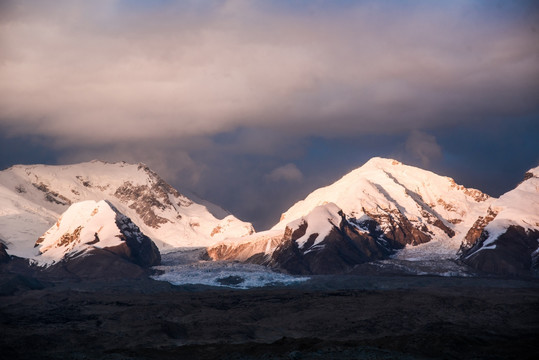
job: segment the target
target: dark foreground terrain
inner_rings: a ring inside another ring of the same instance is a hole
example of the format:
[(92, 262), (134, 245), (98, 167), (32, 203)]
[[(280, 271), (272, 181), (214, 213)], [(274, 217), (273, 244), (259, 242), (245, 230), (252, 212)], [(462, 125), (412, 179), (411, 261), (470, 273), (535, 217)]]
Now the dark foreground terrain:
[(111, 281), (107, 282), (36, 283), (13, 275), (3, 274), (1, 280), (4, 288), (16, 285), (21, 291), (5, 291), (0, 298), (0, 358), (5, 359), (426, 359), (533, 359), (539, 355), (539, 283), (535, 281), (469, 278), (362, 276), (317, 277), (301, 285), (247, 290), (216, 289), (193, 286), (176, 287), (167, 283), (150, 280)]

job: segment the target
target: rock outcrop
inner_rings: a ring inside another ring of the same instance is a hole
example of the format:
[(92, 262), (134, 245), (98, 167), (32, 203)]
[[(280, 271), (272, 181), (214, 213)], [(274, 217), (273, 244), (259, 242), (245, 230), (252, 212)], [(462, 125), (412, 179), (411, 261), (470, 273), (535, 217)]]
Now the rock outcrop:
[(333, 274), (350, 272), (355, 266), (366, 262), (385, 258), (391, 253), (391, 249), (380, 228), (371, 219), (365, 218), (359, 221), (351, 222), (347, 220), (344, 213), (333, 202), (315, 208), (307, 215), (287, 225), (282, 242), (273, 253), (269, 265), (293, 274)]
[(0, 264), (6, 263), (9, 262), (11, 258), (7, 252), (7, 248), (0, 240)]
[(525, 229), (521, 226), (509, 225), (507, 229), (492, 242), (495, 246), (489, 246), (485, 244), (489, 238), (488, 232), (483, 232), (474, 246), (463, 254), (462, 259), (465, 263), (474, 268), (483, 272), (504, 275), (532, 275), (539, 271), (539, 230), (533, 230)]

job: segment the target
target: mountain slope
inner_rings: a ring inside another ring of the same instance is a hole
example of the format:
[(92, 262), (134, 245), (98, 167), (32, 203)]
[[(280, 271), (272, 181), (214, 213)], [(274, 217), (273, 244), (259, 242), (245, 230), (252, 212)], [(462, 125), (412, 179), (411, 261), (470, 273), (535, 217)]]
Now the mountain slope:
[(129, 218), (119, 212), (116, 208), (106, 201), (97, 202), (90, 200), (72, 204), (62, 215), (55, 224), (36, 241), (35, 245), (38, 249), (40, 254), (38, 258), (41, 262), (54, 263), (66, 258), (70, 258), (78, 256), (83, 256), (95, 249), (105, 249), (137, 264), (144, 267), (160, 264), (160, 254), (154, 243), (146, 236), (140, 230)]
[(282, 242), (283, 232), (279, 230), (270, 230), (253, 234), (239, 238), (231, 238), (217, 243), (211, 246), (206, 249), (209, 258), (213, 260), (236, 260), (259, 264), (267, 264), (271, 255), (277, 247)]
[(367, 226), (371, 219), (365, 217), (356, 223), (349, 222), (340, 208), (333, 203), (329, 203), (315, 208), (308, 214), (290, 223), (286, 227), (282, 241), (271, 255), (270, 265), (294, 274), (320, 274), (341, 273), (350, 272), (356, 265), (370, 261), (385, 258), (393, 251), (377, 226), (373, 227)]
[(88, 200), (106, 200), (139, 225), (142, 231), (153, 239), (161, 250), (181, 246), (205, 246), (228, 237), (237, 237), (253, 233), (252, 225), (241, 221), (230, 214), (221, 219), (216, 218), (206, 206), (196, 203), (172, 187), (146, 166), (142, 164), (134, 165), (123, 163), (106, 163), (98, 161), (62, 166), (51, 166), (39, 165), (27, 166), (19, 165), (0, 172), (0, 238), (4, 239), (11, 254), (26, 257), (32, 257), (37, 255), (32, 246), (36, 239), (55, 222), (59, 215), (73, 203)]
[(461, 247), (461, 258), (466, 264), (483, 271), (501, 274), (520, 274), (539, 271), (539, 166), (527, 172), (523, 181), (513, 190), (509, 191), (493, 202), (485, 214), (479, 217), (467, 236)]

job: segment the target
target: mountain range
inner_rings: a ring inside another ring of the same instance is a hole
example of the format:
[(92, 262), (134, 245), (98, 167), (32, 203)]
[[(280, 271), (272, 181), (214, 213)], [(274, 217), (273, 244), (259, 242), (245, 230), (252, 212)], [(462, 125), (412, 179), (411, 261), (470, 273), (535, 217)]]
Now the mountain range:
[(73, 203), (89, 200), (99, 201), (105, 200), (114, 205), (118, 211), (132, 219), (142, 231), (154, 241), (161, 250), (178, 247), (197, 246), (205, 246), (231, 236), (240, 237), (254, 232), (252, 225), (242, 221), (215, 205), (199, 199), (195, 196), (180, 193), (144, 164), (110, 163), (94, 161), (80, 164), (61, 166), (34, 165), (30, 166), (18, 165), (0, 172), (0, 238), (6, 242), (12, 254), (29, 258), (37, 255), (36, 251), (27, 246), (29, 241), (33, 242), (47, 230)]
[(179, 247), (205, 247), (208, 259), (217, 260), (233, 260), (261, 264), (293, 274), (323, 274), (352, 272), (361, 264), (398, 256), (435, 259), (450, 258), (480, 271), (508, 275), (536, 275), (539, 264), (539, 167), (527, 172), (522, 183), (513, 190), (496, 199), (478, 190), (464, 187), (452, 179), (390, 159), (374, 158), (330, 185), (316, 190), (284, 212), (278, 222), (269, 230), (255, 233), (251, 224), (240, 220), (221, 208), (184, 191), (180, 193), (144, 164), (108, 163), (97, 161), (65, 166), (17, 165), (0, 172), (0, 261), (9, 261), (8, 254), (28, 259), (43, 266), (80, 262), (105, 256), (119, 258), (137, 266), (148, 267), (159, 263), (160, 253)]
[(453, 259), (485, 272), (516, 275), (537, 272), (539, 215), (539, 168), (535, 168), (526, 173), (524, 181), (515, 189), (497, 199), (481, 192), (458, 184), (452, 179), (390, 159), (374, 158), (331, 185), (316, 190), (287, 210), (271, 230), (239, 239), (228, 239), (208, 248), (208, 255), (215, 260), (238, 260), (266, 264), (291, 273), (309, 274), (349, 272), (358, 264), (404, 254), (407, 259)]

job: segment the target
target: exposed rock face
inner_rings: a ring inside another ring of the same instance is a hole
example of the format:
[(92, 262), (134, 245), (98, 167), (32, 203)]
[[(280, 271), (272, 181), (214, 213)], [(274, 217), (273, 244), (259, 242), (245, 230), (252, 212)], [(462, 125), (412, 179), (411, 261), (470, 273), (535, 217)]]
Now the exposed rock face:
[(411, 222), (401, 213), (397, 211), (381, 213), (374, 213), (366, 211), (364, 212), (378, 224), (384, 224), (385, 230), (383, 234), (393, 248), (397, 249), (402, 248), (407, 245), (417, 245), (428, 242), (432, 239), (432, 235), (429, 232), (426, 226), (419, 229), (413, 226)]
[(380, 229), (373, 220), (349, 222), (342, 211), (334, 204), (330, 203), (316, 208), (304, 218), (290, 224), (286, 228), (282, 242), (271, 255), (270, 265), (293, 274), (332, 274), (349, 272), (355, 265), (374, 260), (385, 258), (391, 253), (391, 249), (386, 239), (381, 237), (382, 233)]
[(0, 244), (0, 264), (9, 262), (10, 261), (10, 257), (6, 250), (7, 250), (7, 248), (1, 241)]
[(268, 231), (237, 239), (232, 239), (219, 243), (207, 248), (207, 253), (210, 259), (215, 260), (236, 260), (259, 264), (267, 264), (275, 248), (282, 242), (283, 234), (281, 231)]
[(510, 225), (504, 233), (497, 237), (495, 247), (488, 247), (485, 243), (489, 237), (488, 232), (484, 231), (473, 247), (463, 253), (462, 260), (467, 264), (474, 268), (485, 272), (503, 275), (524, 275), (537, 274), (539, 271), (539, 230), (527, 230), (520, 226)]
[[(164, 204), (160, 202), (161, 199), (154, 196), (148, 186), (134, 186), (131, 182), (127, 181), (115, 191), (114, 195), (124, 202), (130, 202), (129, 208), (134, 209), (146, 225), (156, 229), (160, 229), (160, 225), (169, 222), (166, 218), (156, 215), (154, 208), (165, 210), (166, 208)], [(136, 201), (133, 199), (139, 199)]]
[(466, 252), (473, 247), (480, 238), (483, 231), (488, 224), (496, 217), (497, 213), (489, 207), (485, 216), (479, 216), (479, 217), (474, 224), (469, 230), (466, 235), (463, 241), (459, 250), (459, 254)]
[(87, 263), (86, 261), (74, 260), (78, 258), (92, 256), (92, 263), (96, 264), (105, 260), (95, 259), (96, 254), (106, 254), (109, 259), (111, 253), (127, 261), (142, 267), (148, 267), (160, 264), (160, 253), (153, 241), (141, 232), (139, 228), (127, 217), (119, 212), (116, 208), (106, 201), (86, 201), (79, 203), (73, 204), (62, 216), (55, 225), (39, 238), (36, 244), (44, 261), (50, 263), (66, 262)]
[[(71, 201), (64, 196), (54, 191), (51, 191), (46, 184), (41, 182), (38, 184), (33, 182), (32, 184), (36, 189), (44, 193), (45, 200), (49, 202), (61, 205), (71, 205)], [(21, 191), (25, 187), (20, 186), (16, 188), (17, 192), (22, 193), (26, 193), (26, 191)]]
[(123, 257), (143, 267), (148, 267), (158, 265), (160, 264), (161, 260), (160, 252), (154, 242), (148, 237), (141, 232), (137, 225), (132, 222), (131, 219), (122, 214), (117, 211), (116, 220), (116, 224), (120, 230), (121, 234), (119, 238), (123, 241), (120, 245), (107, 249), (114, 253), (125, 254)]
[(132, 279), (144, 277), (148, 275), (148, 270), (143, 266), (136, 263), (133, 258), (128, 258), (130, 250), (128, 246), (120, 246), (120, 248), (91, 248), (82, 256), (67, 257), (56, 263), (44, 270), (45, 273), (54, 278), (74, 277), (76, 279)]
[(539, 166), (526, 173), (524, 180), (513, 190), (508, 192), (495, 201), (485, 215), (481, 216), (467, 234), (460, 250), (460, 259), (465, 263), (480, 271), (504, 275), (539, 275)]

